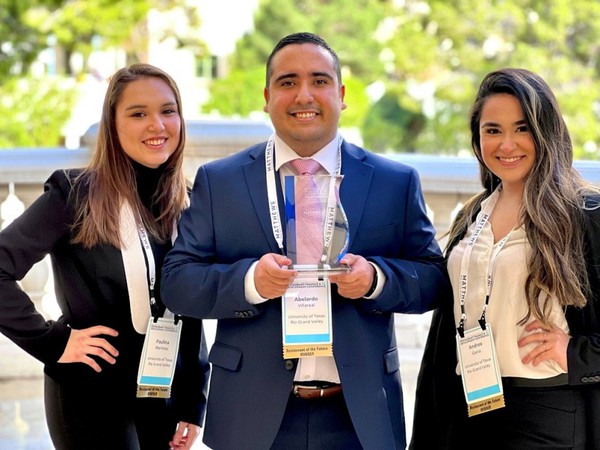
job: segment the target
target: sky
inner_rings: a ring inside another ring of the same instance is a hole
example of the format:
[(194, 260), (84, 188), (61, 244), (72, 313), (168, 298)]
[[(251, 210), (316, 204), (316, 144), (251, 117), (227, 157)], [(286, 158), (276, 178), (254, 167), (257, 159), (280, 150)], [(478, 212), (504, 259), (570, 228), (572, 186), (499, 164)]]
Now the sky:
[(219, 56), (231, 54), (235, 48), (235, 42), (247, 31), (251, 30), (253, 26), (253, 15), (258, 5), (259, 0), (197, 0), (202, 19), (200, 35), (209, 47), (212, 53)]

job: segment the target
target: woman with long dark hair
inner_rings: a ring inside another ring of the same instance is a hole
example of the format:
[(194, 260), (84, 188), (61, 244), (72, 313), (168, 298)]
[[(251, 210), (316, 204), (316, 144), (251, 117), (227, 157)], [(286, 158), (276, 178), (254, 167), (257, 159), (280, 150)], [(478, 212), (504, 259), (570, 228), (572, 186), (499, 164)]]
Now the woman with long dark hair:
[[(435, 312), (423, 359), (417, 387), (412, 449), (494, 448), (511, 449), (600, 448), (600, 312), (600, 193), (598, 188), (585, 182), (573, 168), (573, 150), (568, 130), (551, 89), (539, 75), (523, 69), (503, 69), (488, 74), (481, 83), (471, 114), (472, 147), (479, 162), (483, 191), (471, 199), (458, 214), (451, 227), (446, 255), (448, 271), (453, 285), (454, 299)], [(487, 369), (490, 377), (482, 382), (481, 374)], [(490, 358), (479, 358), (480, 351), (489, 352)]]

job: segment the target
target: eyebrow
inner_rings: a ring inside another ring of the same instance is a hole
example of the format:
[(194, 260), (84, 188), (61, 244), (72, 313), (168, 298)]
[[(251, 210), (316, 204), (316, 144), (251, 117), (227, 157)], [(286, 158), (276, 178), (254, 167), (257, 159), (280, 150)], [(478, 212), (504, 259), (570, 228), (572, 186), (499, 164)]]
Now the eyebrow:
[[(276, 82), (284, 79), (293, 78), (297, 78), (300, 76), (296, 73), (292, 72), (293, 73), (286, 73), (282, 74), (275, 79), (274, 81)], [(312, 72), (311, 75), (313, 78), (324, 77), (333, 80), (334, 78), (332, 75), (327, 72)]]
[[(500, 127), (500, 124), (495, 122), (485, 122), (481, 124), (480, 127), (489, 127), (491, 126), (496, 127)], [(520, 120), (513, 123), (514, 126), (520, 125), (527, 124), (527, 122), (524, 118)]]
[[(148, 107), (148, 105), (144, 104), (134, 104), (125, 108), (125, 111), (127, 111), (135, 109), (143, 109)], [(176, 102), (166, 102), (161, 105), (161, 109), (162, 107), (171, 106), (175, 106), (177, 105)]]

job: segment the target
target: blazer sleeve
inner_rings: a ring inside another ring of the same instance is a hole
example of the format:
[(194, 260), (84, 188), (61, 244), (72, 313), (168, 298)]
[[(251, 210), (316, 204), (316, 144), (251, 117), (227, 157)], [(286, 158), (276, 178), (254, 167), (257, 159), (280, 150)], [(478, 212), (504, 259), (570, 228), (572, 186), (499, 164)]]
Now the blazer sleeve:
[(395, 239), (396, 248), (388, 254), (380, 255), (366, 255), (367, 259), (378, 265), (385, 274), (387, 280), (380, 295), (374, 299), (361, 302), (363, 309), (375, 313), (395, 312), (400, 313), (422, 313), (433, 309), (441, 303), (441, 299), (451, 294), (451, 287), (445, 266), (443, 256), (435, 237), (435, 230), (427, 215), (425, 203), (418, 175), (414, 169), (410, 169), (405, 175), (407, 179), (405, 191), (399, 193), (403, 199), (403, 217), (402, 231)]
[(180, 341), (179, 353), (172, 390), (172, 397), (176, 412), (177, 420), (196, 424), (201, 426), (203, 422), (206, 408), (209, 372), (208, 353), (201, 320), (187, 317), (183, 317), (182, 335)]
[(567, 319), (570, 327), (571, 337), (567, 351), (569, 383), (573, 385), (583, 385), (596, 384), (600, 382), (600, 208), (586, 210), (586, 230), (585, 237), (586, 267), (591, 287), (591, 294), (585, 307), (580, 309), (569, 307), (567, 311)]
[(27, 210), (0, 233), (0, 331), (24, 350), (45, 364), (54, 363), (61, 357), (71, 332), (66, 325), (52, 320), (47, 321), (36, 309), (30, 297), (20, 287), (18, 283), (34, 265), (51, 252), (54, 245), (69, 232), (72, 215), (68, 202), (70, 183), (66, 171), (56, 171), (47, 181), (44, 186), (44, 192)]

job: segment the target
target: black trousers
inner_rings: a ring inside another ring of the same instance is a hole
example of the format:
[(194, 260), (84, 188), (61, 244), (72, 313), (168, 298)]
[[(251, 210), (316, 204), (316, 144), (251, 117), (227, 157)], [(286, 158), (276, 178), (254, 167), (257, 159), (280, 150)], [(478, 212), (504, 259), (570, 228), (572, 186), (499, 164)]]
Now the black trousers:
[(308, 400), (302, 399), (290, 394), (284, 417), (277, 436), (271, 450), (357, 450), (362, 449), (349, 415), (343, 396), (339, 395), (327, 398)]
[(504, 384), (505, 407), (469, 418), (465, 416), (460, 419), (452, 438), (451, 449), (495, 449), (510, 450), (559, 449), (582, 450), (586, 449), (585, 406), (582, 390), (571, 386), (545, 387), (517, 387)]
[(56, 450), (169, 450), (168, 444), (176, 429), (176, 422), (165, 399), (145, 398), (126, 398), (125, 394), (108, 389), (91, 386), (62, 386), (49, 377), (45, 375), (45, 402), (46, 418), (51, 438)]

